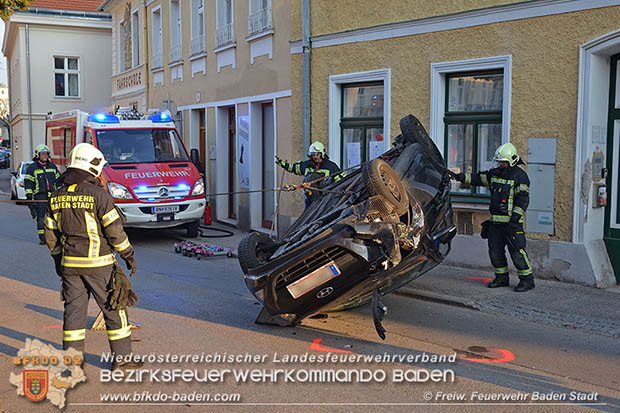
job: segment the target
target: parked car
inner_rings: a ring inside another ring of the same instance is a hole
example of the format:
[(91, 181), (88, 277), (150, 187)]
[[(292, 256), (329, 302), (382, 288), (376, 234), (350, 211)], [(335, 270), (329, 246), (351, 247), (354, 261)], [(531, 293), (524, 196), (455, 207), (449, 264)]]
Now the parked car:
[(26, 198), (24, 184), (24, 178), (27, 169), (30, 164), (32, 164), (32, 161), (25, 162), (21, 162), (18, 169), (16, 171), (12, 171), (11, 183), (11, 200), (25, 200)]
[(384, 331), (380, 323), (386, 310), (379, 297), (408, 283), (441, 263), (450, 249), (451, 240), (456, 233), (450, 199), (450, 174), (439, 151), (417, 118), (409, 114), (400, 121), (402, 134), (396, 137), (392, 148), (381, 156), (352, 171), (343, 179), (327, 186), (321, 198), (310, 205), (280, 239), (273, 241), (268, 236), (256, 232), (248, 234), (239, 242), (238, 255), (247, 287), (265, 307), (256, 322), (283, 325), (294, 325), (306, 317), (322, 312), (351, 308), (373, 299), (373, 315), (377, 332), (384, 339)]
[(5, 169), (9, 167), (10, 163), (10, 152), (2, 148), (0, 148), (0, 169)]

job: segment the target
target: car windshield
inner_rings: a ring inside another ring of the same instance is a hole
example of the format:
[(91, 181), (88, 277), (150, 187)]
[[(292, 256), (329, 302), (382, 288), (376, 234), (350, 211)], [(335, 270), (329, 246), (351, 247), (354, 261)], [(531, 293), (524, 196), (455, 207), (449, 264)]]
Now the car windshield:
[(175, 129), (155, 128), (144, 128), (142, 129), (122, 129), (100, 130), (96, 132), (98, 147), (104, 155), (106, 160), (111, 164), (146, 163), (188, 161), (188, 156)]
[(23, 163), (21, 169), (21, 174), (24, 175), (25, 175), (28, 167), (30, 163)]

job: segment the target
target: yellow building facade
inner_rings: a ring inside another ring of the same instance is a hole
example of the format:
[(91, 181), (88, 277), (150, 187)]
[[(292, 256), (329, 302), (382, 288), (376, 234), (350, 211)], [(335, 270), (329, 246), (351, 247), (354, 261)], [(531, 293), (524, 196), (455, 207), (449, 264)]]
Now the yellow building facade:
[[(274, 154), (289, 158), (292, 154), (291, 137), (290, 15), (290, 1), (283, 0), (110, 0), (101, 5), (102, 9), (112, 14), (114, 30), (113, 39), (113, 103), (120, 106), (135, 106), (141, 111), (170, 110), (188, 149), (198, 149), (207, 177), (209, 194), (268, 189), (272, 189), (280, 182), (274, 163)], [(242, 228), (262, 231), (283, 230), (297, 214), (294, 198), (288, 197), (277, 207), (276, 191), (213, 196), (210, 200), (214, 219)]]
[[(494, 151), (502, 143), (511, 142), (517, 147), (533, 185), (526, 225), (533, 264), (539, 276), (604, 287), (620, 282), (620, 214), (618, 197), (620, 100), (617, 63), (620, 50), (620, 1), (539, 0), (527, 1), (472, 0), (453, 2), (391, 0), (382, 2), (312, 0), (310, 4), (310, 51), (311, 137), (326, 141), (331, 158), (345, 167), (368, 160), (387, 149), (399, 132), (398, 120), (411, 112), (420, 119), (446, 159), (447, 166), (456, 172), (475, 172), (491, 168)], [(465, 189), (453, 185), (453, 203), (459, 231), (449, 261), (467, 266), (489, 266), (486, 243), (478, 236), (480, 224), (487, 216), (489, 197), (485, 189)], [(292, 76), (292, 128), (294, 137), (302, 136), (302, 33), (300, 24), (292, 26), (291, 58)], [(300, 22), (302, 18), (302, 0), (293, 0), (291, 6), (291, 21)], [(301, 149), (301, 138), (293, 139), (293, 147)]]

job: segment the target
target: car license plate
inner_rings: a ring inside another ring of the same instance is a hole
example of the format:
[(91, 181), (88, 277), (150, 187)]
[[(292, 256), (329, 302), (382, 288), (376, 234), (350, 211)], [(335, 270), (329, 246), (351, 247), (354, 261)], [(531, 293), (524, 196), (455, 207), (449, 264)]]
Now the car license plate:
[(171, 205), (167, 206), (153, 206), (152, 208), (152, 212), (153, 214), (166, 213), (170, 213), (179, 212), (179, 206), (177, 205)]
[(341, 274), (341, 273), (336, 264), (332, 261), (298, 280), (290, 284), (286, 288), (293, 297), (295, 299), (303, 295), (324, 283)]

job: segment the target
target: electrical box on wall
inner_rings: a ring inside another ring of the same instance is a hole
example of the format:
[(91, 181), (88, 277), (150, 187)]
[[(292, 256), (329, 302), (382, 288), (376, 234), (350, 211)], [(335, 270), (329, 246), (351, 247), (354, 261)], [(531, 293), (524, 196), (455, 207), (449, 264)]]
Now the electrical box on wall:
[(528, 143), (527, 171), (530, 181), (530, 201), (529, 206), (526, 212), (526, 232), (530, 232), (543, 233), (552, 235), (554, 232), (555, 168), (557, 149), (557, 140), (554, 138), (529, 138)]

